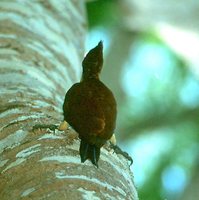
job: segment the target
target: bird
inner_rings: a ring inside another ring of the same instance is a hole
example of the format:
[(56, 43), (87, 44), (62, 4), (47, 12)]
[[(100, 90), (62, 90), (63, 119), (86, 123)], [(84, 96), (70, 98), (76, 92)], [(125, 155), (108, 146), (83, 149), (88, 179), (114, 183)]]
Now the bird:
[(97, 45), (87, 53), (82, 62), (82, 76), (80, 82), (73, 84), (71, 88), (67, 92), (65, 96), (63, 107), (64, 119), (78, 134), (80, 141), (79, 153), (81, 158), (81, 162), (84, 163), (88, 158), (97, 168), (100, 155), (100, 149), (112, 136), (114, 132), (116, 124), (117, 110), (117, 105), (116, 100), (112, 92), (100, 79), (100, 73), (102, 69), (103, 63), (103, 43), (101, 40)]

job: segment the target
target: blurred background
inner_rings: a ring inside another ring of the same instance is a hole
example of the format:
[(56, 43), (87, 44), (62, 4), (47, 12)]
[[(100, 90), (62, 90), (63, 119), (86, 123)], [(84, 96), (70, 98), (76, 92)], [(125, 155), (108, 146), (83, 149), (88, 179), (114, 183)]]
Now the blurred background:
[(132, 166), (135, 181), (139, 194), (141, 200), (199, 200), (199, 0), (169, 0), (165, 1), (161, 0), (91, 0), (86, 3), (89, 26), (86, 45), (87, 51), (97, 45), (100, 39), (104, 41), (104, 58), (105, 62), (101, 78), (115, 94), (118, 104), (118, 114), (116, 134), (118, 145), (132, 156), (134, 162)]

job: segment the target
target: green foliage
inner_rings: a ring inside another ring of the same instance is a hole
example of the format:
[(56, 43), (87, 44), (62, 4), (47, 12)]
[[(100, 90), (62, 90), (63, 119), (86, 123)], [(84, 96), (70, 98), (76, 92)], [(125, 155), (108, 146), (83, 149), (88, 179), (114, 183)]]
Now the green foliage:
[(119, 12), (117, 8), (117, 0), (99, 0), (97, 1), (92, 1), (87, 3), (86, 5), (87, 9), (88, 17), (89, 28), (91, 29), (97, 26), (100, 26), (109, 27), (117, 23), (117, 19), (119, 18)]

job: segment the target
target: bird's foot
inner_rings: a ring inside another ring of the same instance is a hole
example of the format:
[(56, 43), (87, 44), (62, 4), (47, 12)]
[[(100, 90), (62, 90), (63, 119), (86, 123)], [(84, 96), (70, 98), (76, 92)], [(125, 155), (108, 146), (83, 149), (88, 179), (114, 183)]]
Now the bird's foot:
[(34, 125), (32, 129), (33, 131), (39, 129), (50, 129), (50, 130), (55, 132), (56, 129), (58, 129), (58, 125), (52, 124), (38, 124)]
[(115, 146), (116, 146), (116, 142), (117, 143), (115, 134), (113, 134), (109, 141), (110, 141), (111, 144)]
[(67, 130), (69, 126), (69, 125), (66, 121), (62, 121), (64, 122), (61, 122), (58, 128), (58, 130), (63, 131)]
[(120, 147), (111, 143), (110, 145), (110, 149), (111, 147), (117, 155), (118, 154), (123, 155), (129, 162), (130, 160), (130, 167), (133, 163), (133, 160), (131, 156), (126, 152), (122, 150), (121, 149)]

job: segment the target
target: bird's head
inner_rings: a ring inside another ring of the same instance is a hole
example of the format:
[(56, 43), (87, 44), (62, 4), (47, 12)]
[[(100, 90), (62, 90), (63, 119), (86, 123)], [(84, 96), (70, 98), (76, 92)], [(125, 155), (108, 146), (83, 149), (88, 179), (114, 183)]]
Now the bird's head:
[(99, 78), (99, 75), (101, 71), (103, 63), (103, 45), (102, 41), (100, 41), (97, 46), (90, 50), (85, 57), (82, 63), (83, 68), (83, 72), (82, 77), (83, 79), (92, 78)]

